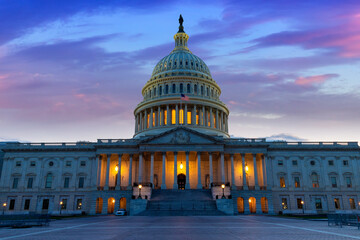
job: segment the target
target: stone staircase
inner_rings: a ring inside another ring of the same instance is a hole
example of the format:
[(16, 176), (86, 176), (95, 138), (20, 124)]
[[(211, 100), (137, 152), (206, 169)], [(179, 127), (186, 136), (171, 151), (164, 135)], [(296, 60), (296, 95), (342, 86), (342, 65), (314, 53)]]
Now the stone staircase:
[(224, 215), (222, 212), (218, 211), (216, 206), (216, 202), (212, 199), (210, 190), (194, 190), (153, 190), (152, 194), (152, 198), (147, 202), (147, 210), (137, 215), (140, 216), (209, 216)]

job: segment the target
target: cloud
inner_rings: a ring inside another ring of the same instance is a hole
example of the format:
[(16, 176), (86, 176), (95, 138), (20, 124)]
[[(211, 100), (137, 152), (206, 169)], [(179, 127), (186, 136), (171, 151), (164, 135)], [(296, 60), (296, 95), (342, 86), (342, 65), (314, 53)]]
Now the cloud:
[(323, 75), (319, 75), (304, 77), (299, 77), (295, 80), (295, 84), (298, 85), (302, 85), (306, 86), (310, 85), (319, 84), (325, 82), (325, 81), (339, 76), (338, 74), (325, 74)]
[(283, 133), (279, 133), (281, 134), (270, 135), (272, 136), (266, 137), (267, 142), (268, 141), (280, 141), (297, 142), (306, 141), (306, 139), (295, 136), (291, 134)]

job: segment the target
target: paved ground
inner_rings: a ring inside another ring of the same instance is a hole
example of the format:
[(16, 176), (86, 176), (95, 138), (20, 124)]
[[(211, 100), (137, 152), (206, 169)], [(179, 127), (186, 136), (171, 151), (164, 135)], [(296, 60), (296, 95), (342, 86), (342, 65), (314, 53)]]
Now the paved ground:
[(185, 239), (204, 239), (208, 240), (217, 239), (290, 239), (294, 240), (301, 239), (360, 239), (360, 231), (353, 227), (340, 228), (336, 227), (328, 227), (327, 222), (298, 220), (299, 219), (288, 219), (275, 217), (257, 216), (229, 216), (207, 217), (130, 217), (101, 216), (95, 217), (53, 221), (49, 227), (37, 227), (25, 229), (16, 229), (4, 228), (0, 229), (0, 239), (77, 239), (85, 239), (89, 240), (96, 239), (154, 239), (159, 240), (164, 239), (168, 240)]

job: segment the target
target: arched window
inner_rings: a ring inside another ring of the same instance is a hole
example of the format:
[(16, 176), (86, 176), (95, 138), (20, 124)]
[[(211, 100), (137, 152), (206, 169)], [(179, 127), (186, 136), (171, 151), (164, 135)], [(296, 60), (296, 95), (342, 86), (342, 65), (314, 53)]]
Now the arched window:
[(214, 91), (215, 90), (211, 89), (211, 96), (214, 97)]
[(162, 86), (159, 86), (159, 96), (163, 95), (162, 94)]
[(180, 87), (180, 93), (183, 93), (183, 84), (181, 82)]
[(205, 87), (201, 86), (201, 95), (204, 95), (204, 88)]
[(151, 99), (151, 90), (149, 90), (149, 96)]
[(190, 93), (190, 84), (187, 84), (187, 93)]
[(169, 90), (169, 86), (167, 84), (165, 87), (165, 94), (168, 94)]
[(209, 88), (207, 86), (206, 95), (209, 96)]
[(45, 188), (51, 188), (52, 187), (52, 183), (53, 177), (52, 173), (48, 173), (46, 176)]
[(154, 91), (154, 98), (156, 95), (157, 90), (155, 86)]
[(196, 83), (194, 86), (194, 93), (197, 94), (197, 89), (198, 91)]
[(313, 188), (318, 188), (319, 186), (319, 180), (318, 176), (314, 171), (311, 175), (312, 182)]
[(172, 86), (172, 93), (175, 93), (176, 91), (176, 85), (174, 83)]

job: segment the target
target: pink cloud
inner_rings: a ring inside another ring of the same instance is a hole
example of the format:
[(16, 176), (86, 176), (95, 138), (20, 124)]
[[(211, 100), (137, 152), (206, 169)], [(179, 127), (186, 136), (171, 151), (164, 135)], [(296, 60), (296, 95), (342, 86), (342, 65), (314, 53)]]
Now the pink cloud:
[(326, 74), (322, 75), (318, 75), (305, 77), (299, 77), (295, 80), (295, 84), (298, 85), (306, 86), (323, 83), (324, 82), (329, 79), (336, 77), (338, 77), (338, 74)]

